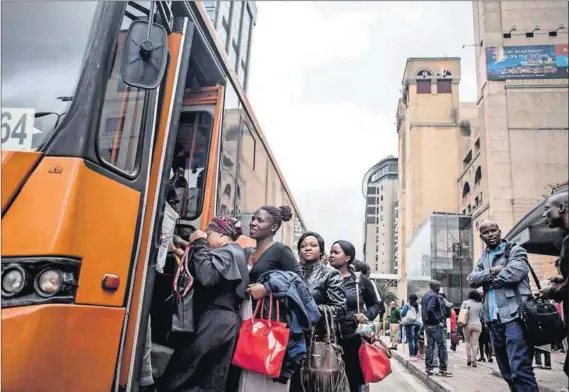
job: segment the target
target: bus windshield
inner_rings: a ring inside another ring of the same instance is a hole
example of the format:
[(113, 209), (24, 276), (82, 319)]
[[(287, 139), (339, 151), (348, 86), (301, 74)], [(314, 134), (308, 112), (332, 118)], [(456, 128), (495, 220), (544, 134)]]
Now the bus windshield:
[(1, 24), (2, 35), (1, 80), (2, 131), (1, 138), (2, 150), (36, 150), (42, 146), (62, 121), (72, 101), (76, 86), (81, 74), (85, 50), (88, 44), (92, 24), (99, 2), (79, 2), (11, 1), (2, 3)]

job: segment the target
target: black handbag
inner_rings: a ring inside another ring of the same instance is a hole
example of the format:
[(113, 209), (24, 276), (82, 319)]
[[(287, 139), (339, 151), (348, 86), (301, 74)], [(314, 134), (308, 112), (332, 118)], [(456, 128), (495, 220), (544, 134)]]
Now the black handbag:
[[(551, 302), (540, 297), (531, 296), (524, 302), (521, 297), (518, 286), (515, 286), (515, 293), (519, 308), (519, 317), (525, 328), (526, 334), (526, 338), (533, 346), (541, 346), (556, 343), (563, 340), (567, 335), (567, 331), (562, 318), (557, 309)], [(526, 258), (526, 261), (537, 288), (541, 291), (541, 287), (538, 277)], [(510, 246), (506, 251), (505, 255), (508, 259), (511, 247)]]
[(194, 280), (189, 270), (188, 263), (193, 254), (193, 246), (189, 245), (176, 270), (173, 282), (173, 299), (174, 303), (173, 310), (171, 331), (174, 333), (191, 333), (195, 332), (193, 309), (193, 300), (194, 292), (193, 288)]

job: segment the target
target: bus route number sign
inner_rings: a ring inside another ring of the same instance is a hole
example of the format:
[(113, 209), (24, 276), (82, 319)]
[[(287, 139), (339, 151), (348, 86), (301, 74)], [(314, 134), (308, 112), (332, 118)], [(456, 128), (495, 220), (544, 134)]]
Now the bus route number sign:
[(31, 150), (32, 148), (32, 144), (34, 125), (34, 120), (35, 110), (26, 108), (1, 108), (1, 146), (2, 150), (22, 151)]

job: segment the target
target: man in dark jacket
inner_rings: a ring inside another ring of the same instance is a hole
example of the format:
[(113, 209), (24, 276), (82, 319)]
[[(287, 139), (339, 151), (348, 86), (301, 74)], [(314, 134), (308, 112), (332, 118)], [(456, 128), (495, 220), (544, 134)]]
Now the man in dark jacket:
[(425, 361), (427, 375), (434, 375), (434, 357), (435, 347), (438, 351), (439, 367), (439, 374), (442, 376), (452, 376), (452, 374), (448, 369), (448, 356), (444, 334), (444, 328), (446, 324), (445, 313), (438, 296), (441, 286), (440, 282), (434, 280), (429, 283), (430, 290), (423, 297), (422, 304), (422, 316), (427, 342), (427, 349)]
[[(551, 228), (558, 228), (563, 230), (563, 240), (560, 257), (559, 268), (560, 276), (553, 278), (552, 281), (556, 285), (546, 287), (541, 290), (541, 295), (546, 298), (559, 302), (563, 301), (563, 312), (569, 336), (569, 303), (568, 299), (569, 295), (568, 279), (569, 275), (569, 192), (561, 192), (550, 197), (545, 204), (545, 211), (543, 215), (547, 224)], [(564, 371), (569, 378), (569, 351), (565, 357)]]

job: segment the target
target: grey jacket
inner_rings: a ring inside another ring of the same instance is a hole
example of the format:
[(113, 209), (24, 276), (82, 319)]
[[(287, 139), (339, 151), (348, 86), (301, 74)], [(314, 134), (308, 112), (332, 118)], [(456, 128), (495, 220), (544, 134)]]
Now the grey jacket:
[[(528, 258), (526, 250), (512, 242), (508, 260), (504, 250), (496, 255), (491, 266), (489, 262), (489, 254), (488, 250), (484, 251), (473, 270), (468, 276), (467, 279), (472, 288), (483, 287), (485, 292), (489, 289), (494, 289), (500, 320), (504, 323), (517, 319), (519, 307), (518, 302), (516, 298), (515, 287), (518, 288), (523, 302), (527, 301), (531, 293), (528, 276), (529, 270)], [(487, 296), (485, 296), (482, 311), (482, 318), (488, 322), (489, 316)], [(503, 264), (504, 267), (500, 273), (492, 277), (490, 273), (490, 268)], [(507, 245), (508, 241), (503, 240)]]

